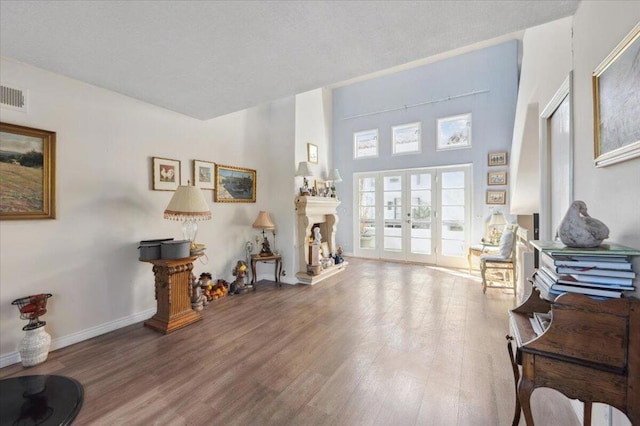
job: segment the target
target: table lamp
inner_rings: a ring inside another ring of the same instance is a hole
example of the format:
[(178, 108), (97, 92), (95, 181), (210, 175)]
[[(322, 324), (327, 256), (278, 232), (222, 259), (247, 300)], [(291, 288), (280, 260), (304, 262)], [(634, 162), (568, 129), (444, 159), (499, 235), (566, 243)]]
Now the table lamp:
[(309, 189), (307, 177), (310, 176), (314, 176), (310, 169), (308, 163), (303, 161), (299, 163), (295, 176), (299, 177), (303, 177), (303, 186), (300, 190), (300, 195), (309, 195)]
[(488, 225), (489, 236), (488, 234), (489, 239), (492, 244), (496, 244), (500, 241), (501, 235), (507, 222), (505, 217), (501, 211), (493, 211)]
[(339, 183), (342, 182), (341, 176), (340, 175), (338, 169), (332, 169), (330, 173), (329, 174), (328, 179), (331, 183), (331, 196), (335, 198), (337, 198), (337, 196), (335, 188), (335, 183)]
[(195, 242), (195, 238), (198, 230), (197, 221), (210, 220), (212, 217), (211, 212), (201, 190), (198, 187), (189, 185), (184, 186), (182, 185), (178, 187), (164, 212), (164, 218), (171, 220), (183, 220), (182, 230), (184, 239), (190, 241), (193, 248)]
[(265, 235), (265, 229), (275, 229), (275, 225), (272, 221), (268, 212), (264, 211), (260, 211), (258, 216), (251, 227), (258, 229), (262, 229), (263, 241), (261, 250), (259, 254), (261, 256), (271, 256), (272, 254), (267, 237)]

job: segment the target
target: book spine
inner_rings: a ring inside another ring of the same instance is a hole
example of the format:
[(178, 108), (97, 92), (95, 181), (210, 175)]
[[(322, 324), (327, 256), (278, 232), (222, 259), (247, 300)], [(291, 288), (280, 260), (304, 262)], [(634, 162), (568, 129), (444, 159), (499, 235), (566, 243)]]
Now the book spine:
[(627, 263), (621, 262), (617, 263), (611, 262), (582, 261), (567, 260), (555, 259), (554, 264), (559, 267), (584, 268), (596, 268), (604, 270), (616, 270), (631, 271), (632, 267), (631, 263)]
[(571, 274), (590, 275), (610, 277), (627, 278), (635, 278), (636, 276), (635, 272), (631, 271), (606, 270), (594, 268), (581, 268), (561, 267), (557, 267), (556, 270), (558, 274)]

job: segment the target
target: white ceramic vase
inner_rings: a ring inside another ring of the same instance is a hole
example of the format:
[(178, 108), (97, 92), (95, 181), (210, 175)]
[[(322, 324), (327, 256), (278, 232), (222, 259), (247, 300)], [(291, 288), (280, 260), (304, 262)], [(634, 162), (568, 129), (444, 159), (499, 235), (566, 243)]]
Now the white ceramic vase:
[(25, 367), (31, 367), (46, 361), (50, 347), (51, 341), (51, 336), (45, 331), (44, 326), (31, 330), (27, 330), (25, 336), (21, 341), (19, 347), (19, 352), (21, 357), (22, 365)]

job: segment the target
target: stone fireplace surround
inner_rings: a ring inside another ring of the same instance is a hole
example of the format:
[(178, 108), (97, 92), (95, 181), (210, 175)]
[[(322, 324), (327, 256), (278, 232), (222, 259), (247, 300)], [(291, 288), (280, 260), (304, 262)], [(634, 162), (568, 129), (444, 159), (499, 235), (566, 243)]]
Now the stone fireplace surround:
[(347, 265), (346, 262), (324, 269), (317, 275), (311, 275), (307, 273), (309, 261), (309, 248), (312, 237), (312, 228), (317, 224), (320, 228), (322, 242), (326, 242), (329, 246), (329, 250), (332, 254), (336, 250), (335, 235), (339, 219), (337, 213), (337, 208), (340, 202), (337, 198), (309, 196), (299, 196), (295, 198), (295, 202), (297, 221), (297, 242), (299, 253), (299, 272), (296, 273), (296, 277), (302, 284), (314, 284), (335, 274), (344, 270)]

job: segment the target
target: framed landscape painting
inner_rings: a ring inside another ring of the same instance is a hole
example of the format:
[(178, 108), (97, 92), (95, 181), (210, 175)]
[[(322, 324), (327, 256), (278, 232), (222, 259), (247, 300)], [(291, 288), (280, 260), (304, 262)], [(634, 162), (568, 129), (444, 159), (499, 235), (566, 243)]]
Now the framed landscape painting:
[(471, 147), (471, 113), (438, 119), (437, 122), (437, 150), (443, 150), (465, 148)]
[(361, 158), (378, 157), (378, 129), (372, 129), (354, 133), (354, 158), (357, 159)]
[(153, 179), (153, 190), (175, 191), (181, 183), (181, 162), (177, 160), (169, 159), (166, 158), (152, 157)]
[(215, 164), (215, 182), (214, 201), (219, 202), (243, 202), (247, 203), (256, 202), (256, 171), (251, 169), (227, 166)]
[(44, 130), (0, 122), (0, 220), (51, 219), (55, 218), (56, 207), (55, 192), (55, 174), (56, 132)]
[(420, 153), (421, 151), (421, 123), (419, 122), (395, 126), (392, 127), (392, 155)]
[(210, 162), (195, 160), (193, 160), (193, 179), (194, 185), (202, 189), (214, 189), (214, 176), (215, 164)]
[(592, 77), (594, 100), (594, 159), (596, 167), (603, 167), (640, 156), (640, 126), (638, 122), (640, 115), (640, 96), (638, 96), (638, 87), (640, 80), (640, 22), (605, 59), (595, 70)]

